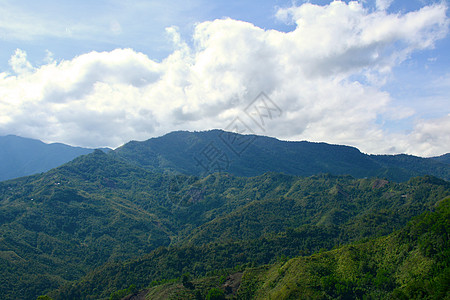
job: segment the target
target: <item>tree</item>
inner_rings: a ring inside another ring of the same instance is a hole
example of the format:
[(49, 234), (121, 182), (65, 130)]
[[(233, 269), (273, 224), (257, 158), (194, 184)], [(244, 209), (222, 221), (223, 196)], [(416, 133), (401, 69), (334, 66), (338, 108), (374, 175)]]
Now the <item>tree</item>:
[(190, 289), (194, 289), (194, 286), (190, 280), (190, 274), (188, 273), (184, 273), (181, 278), (182, 283), (184, 287)]
[(213, 288), (211, 289), (210, 289), (206, 297), (206, 300), (220, 300), (225, 299), (225, 295), (223, 290), (217, 288)]

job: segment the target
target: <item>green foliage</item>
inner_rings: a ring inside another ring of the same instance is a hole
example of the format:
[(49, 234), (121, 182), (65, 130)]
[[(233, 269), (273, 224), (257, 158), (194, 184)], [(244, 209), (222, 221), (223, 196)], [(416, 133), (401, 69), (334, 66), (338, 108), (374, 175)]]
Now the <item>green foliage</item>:
[[(369, 177), (379, 177), (397, 181), (406, 181), (411, 177), (430, 174), (448, 180), (450, 179), (450, 167), (444, 160), (429, 159), (406, 155), (367, 155), (352, 147), (308, 142), (288, 142), (262, 136), (244, 136), (219, 130), (196, 132), (177, 131), (158, 138), (154, 138), (143, 142), (132, 141), (117, 149), (112, 154), (149, 170), (162, 172), (171, 171), (200, 176), (205, 171), (193, 157), (202, 160), (201, 153), (210, 143), (231, 161), (225, 171), (238, 176), (257, 176), (270, 171), (302, 176), (309, 176), (322, 173), (331, 173), (337, 175), (351, 175), (358, 178)], [(237, 145), (225, 141), (233, 141), (248, 142), (248, 148), (238, 156), (229, 148)]]
[(181, 278), (182, 283), (184, 287), (190, 289), (194, 289), (194, 286), (191, 281), (191, 275), (188, 273), (184, 273)]
[[(390, 235), (368, 242), (345, 247), (307, 257), (294, 258), (285, 263), (245, 270), (243, 281), (239, 290), (241, 299), (286, 299), (295, 298), (301, 295), (306, 298), (319, 299), (325, 298), (342, 299), (378, 299), (382, 298), (407, 299), (444, 299), (450, 296), (449, 282), (450, 268), (449, 254), (450, 244), (448, 240), (450, 213), (450, 197), (441, 202), (434, 212), (427, 212), (416, 218), (401, 230)], [(422, 248), (424, 241), (429, 244), (436, 244), (437, 240), (443, 244), (432, 252), (423, 252)]]
[(217, 288), (214, 288), (210, 289), (206, 297), (206, 300), (220, 300), (225, 299), (225, 295), (224, 291), (221, 290)]
[[(286, 258), (315, 253), (322, 249), (328, 250), (355, 241), (388, 234), (404, 225), (410, 218), (434, 206), (437, 201), (449, 193), (448, 183), (444, 181), (414, 181), (398, 184), (377, 180), (356, 180), (348, 177), (316, 176), (308, 178), (301, 178), (277, 174), (267, 174), (255, 178), (245, 179), (215, 174), (191, 183), (190, 186), (200, 184), (203, 191), (204, 200), (174, 212), (178, 222), (184, 221), (191, 230), (185, 234), (181, 231), (179, 242), (167, 248), (159, 248), (139, 258), (125, 263), (110, 262), (84, 277), (82, 283), (72, 284), (62, 287), (56, 294), (63, 298), (75, 294), (90, 295), (94, 297), (101, 297), (134, 283), (141, 288), (156, 280), (176, 278), (187, 272), (195, 276), (204, 276), (222, 268), (232, 268), (237, 265), (260, 265), (274, 262), (279, 258)], [(209, 199), (215, 203), (213, 207), (209, 208)], [(212, 211), (215, 217), (211, 218)]]
[(38, 296), (37, 299), (38, 300), (51, 300), (53, 299), (46, 295), (40, 295), (42, 296)]
[[(204, 178), (158, 174), (99, 151), (95, 151), (47, 173), (0, 183), (0, 272), (2, 283), (0, 290), (3, 299), (35, 299), (39, 295), (47, 293), (55, 299), (106, 298), (116, 291), (125, 290), (133, 283), (140, 289), (153, 283), (180, 277), (188, 271), (192, 275), (191, 282), (200, 276), (217, 273), (219, 269), (240, 266), (256, 266), (276, 262), (277, 258), (288, 258), (315, 253), (322, 249), (328, 250), (352, 242), (388, 234), (401, 227), (411, 218), (434, 207), (435, 203), (449, 194), (449, 183), (432, 177), (417, 178), (405, 183), (395, 183), (377, 179), (356, 179), (346, 176), (319, 175), (305, 178), (268, 172), (258, 177), (242, 178), (226, 174), (212, 174)], [(422, 238), (418, 252), (427, 257), (436, 255), (445, 244), (445, 240), (439, 238), (445, 228), (437, 227), (431, 239)], [(194, 290), (185, 285), (186, 292), (193, 294), (197, 288), (194, 284)], [(439, 286), (440, 280), (428, 283)]]
[(110, 295), (109, 299), (112, 300), (119, 300), (128, 295), (135, 293), (137, 290), (136, 285), (129, 285), (131, 286), (126, 289), (120, 290), (115, 292)]

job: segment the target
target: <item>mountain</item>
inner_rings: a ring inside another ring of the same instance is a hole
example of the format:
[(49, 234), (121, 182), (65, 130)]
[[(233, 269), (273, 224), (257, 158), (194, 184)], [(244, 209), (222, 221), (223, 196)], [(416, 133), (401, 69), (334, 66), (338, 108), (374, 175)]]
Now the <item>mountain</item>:
[(360, 243), (343, 246), (333, 250), (290, 259), (282, 259), (272, 264), (256, 267), (242, 267), (226, 270), (203, 278), (190, 278), (187, 274), (170, 281), (155, 282), (145, 289), (139, 292), (134, 289), (124, 289), (112, 294), (110, 299), (120, 299), (114, 296), (133, 294), (150, 299), (304, 299), (449, 299), (450, 262), (448, 258), (450, 251), (449, 239), (445, 237), (449, 229), (450, 207), (450, 197), (438, 204), (433, 212), (427, 212), (414, 219), (403, 228), (387, 236)]
[[(339, 170), (345, 173), (356, 171), (365, 176), (364, 169), (377, 166), (388, 174), (411, 174), (418, 171), (402, 167), (409, 164), (414, 157), (389, 157), (381, 162), (350, 147), (301, 142), (282, 142), (271, 138), (251, 136), (254, 140), (246, 145), (240, 140), (241, 150), (229, 147), (226, 154), (234, 157), (226, 172), (197, 172), (202, 176), (180, 174), (182, 169), (188, 174), (201, 166), (201, 159), (214, 157), (216, 142), (225, 140), (222, 130), (198, 133), (178, 132), (142, 143), (133, 142), (107, 154), (98, 149), (44, 173), (0, 182), (0, 299), (33, 299), (47, 293), (55, 299), (103, 299), (140, 288), (175, 280), (187, 272), (185, 285), (189, 287), (189, 276), (196, 280), (228, 270), (238, 270), (274, 263), (287, 257), (305, 256), (388, 235), (401, 228), (412, 218), (426, 211), (433, 211), (439, 202), (450, 195), (450, 182), (429, 175), (412, 178), (404, 182), (375, 178), (356, 178), (346, 175), (317, 174), (305, 177), (281, 172), (262, 172), (271, 168), (297, 170), (288, 164), (300, 153), (312, 153), (309, 164), (302, 158), (309, 170)], [(223, 153), (211, 163), (211, 168), (227, 161)], [(246, 137), (232, 134), (225, 139), (230, 143)], [(428, 167), (425, 160), (419, 159), (418, 169)], [(262, 174), (250, 176), (253, 167)], [(232, 173), (247, 172), (244, 177)], [(394, 166), (390, 170), (380, 164)], [(277, 163), (276, 158), (285, 159)]]
[[(276, 173), (268, 173), (255, 177), (238, 177), (228, 174), (213, 174), (203, 177), (153, 173), (98, 150), (43, 174), (0, 183), (1, 230), (2, 238), (0, 242), (2, 278), (4, 283), (0, 292), (5, 300), (13, 298), (19, 293), (24, 300), (62, 286), (55, 299), (103, 298), (132, 284), (143, 287), (156, 280), (171, 279), (189, 271), (196, 276), (202, 276), (209, 272), (242, 264), (260, 265), (273, 262), (277, 257), (311, 253), (366, 238), (388, 234), (404, 225), (410, 218), (432, 208), (437, 202), (450, 194), (450, 186), (448, 182), (430, 176), (415, 178), (403, 184), (377, 179), (355, 179), (348, 176), (319, 175), (306, 178)], [(19, 274), (24, 274), (20, 281), (15, 280)]]
[(78, 147), (74, 147), (59, 143), (47, 144), (38, 140), (20, 137), (12, 135), (0, 136), (0, 181), (34, 174), (44, 172), (61, 165), (79, 156), (93, 152), (93, 149), (89, 149)]
[(450, 164), (450, 153), (446, 153), (448, 154), (440, 155), (442, 156), (433, 157), (433, 159), (438, 161), (444, 163)]
[(268, 172), (279, 172), (292, 175), (307, 176), (323, 173), (330, 173), (334, 175), (350, 175), (357, 178), (372, 177), (384, 177), (389, 180), (406, 181), (412, 177), (424, 175), (431, 175), (450, 180), (450, 166), (444, 162), (429, 158), (423, 158), (407, 155), (370, 155), (364, 154), (354, 147), (307, 142), (295, 142), (281, 141), (274, 138), (252, 135), (243, 135), (217, 130), (198, 132), (189, 132), (183, 131), (173, 132), (161, 137), (153, 138), (143, 142), (132, 141), (110, 153), (127, 161), (152, 171), (163, 172), (174, 172), (198, 176), (222, 171), (238, 176), (256, 176)]
[[(171, 230), (165, 227), (164, 213), (159, 211), (157, 216), (142, 208), (139, 202), (145, 195), (132, 195), (139, 190), (143, 194), (157, 185), (159, 178), (144, 170), (112, 159), (100, 150), (96, 150), (91, 154), (80, 157), (71, 162), (43, 174), (25, 177), (0, 183), (0, 265), (2, 282), (0, 293), (2, 299), (35, 299), (37, 295), (50, 288), (56, 288), (63, 283), (79, 278), (94, 267), (99, 266), (109, 260), (121, 260), (145, 253), (161, 245), (166, 245), (170, 242)], [(151, 205), (151, 199), (147, 199), (145, 204)]]
[[(413, 176), (432, 175), (443, 179), (450, 180), (449, 154), (431, 158), (424, 158), (407, 155), (367, 155), (352, 147), (322, 143), (281, 141), (274, 138), (252, 135), (243, 135), (217, 130), (199, 132), (177, 131), (141, 142), (132, 141), (109, 153), (109, 154), (151, 171), (163, 173), (179, 173), (189, 175), (202, 176), (216, 172), (225, 172), (238, 176), (250, 177), (260, 175), (266, 172), (277, 172), (301, 176), (310, 176), (322, 173), (329, 173), (335, 175), (350, 175), (357, 178), (378, 177), (396, 181), (406, 181)], [(0, 181), (44, 172), (70, 161), (76, 157), (93, 152), (93, 149), (74, 147), (58, 143), (46, 144), (37, 140), (10, 135), (0, 137)], [(108, 152), (111, 150), (106, 148), (102, 151)]]
[[(349, 268), (358, 267), (354, 272), (360, 272), (359, 276), (353, 280), (364, 277), (358, 284), (364, 286), (364, 280), (376, 280), (378, 275), (385, 281), (392, 281), (392, 277), (384, 279), (380, 276), (390, 276), (397, 272), (405, 272), (401, 275), (396, 273), (396, 284), (401, 285), (406, 276), (412, 289), (417, 283), (411, 281), (417, 274), (421, 274), (422, 278), (431, 271), (447, 266), (447, 272), (450, 265), (443, 251), (448, 251), (446, 234), (449, 229), (448, 218), (450, 197), (429, 206), (429, 212), (413, 220), (414, 226), (407, 225), (407, 230), (403, 229), (391, 236), (374, 239), (379, 234), (387, 234), (382, 228), (391, 223), (386, 217), (391, 213), (385, 210), (366, 214), (356, 222), (347, 223), (341, 230), (334, 227), (321, 225), (305, 226), (257, 239), (247, 239), (231, 242), (220, 242), (220, 240), (200, 246), (185, 245), (178, 247), (160, 248), (142, 257), (124, 262), (110, 262), (90, 273), (81, 280), (66, 286), (50, 294), (55, 299), (67, 299), (84, 298), (101, 299), (125, 290), (132, 286), (142, 288), (156, 286), (167, 294), (180, 289), (181, 284), (179, 278), (188, 273), (194, 278), (217, 275), (216, 284), (218, 284), (220, 275), (226, 275), (244, 271), (251, 274), (256, 271), (250, 267), (263, 266), (255, 269), (262, 274), (270, 268), (279, 276), (290, 275), (290, 282), (300, 273), (294, 270), (284, 274), (277, 271), (290, 257), (302, 256), (300, 265), (316, 261), (318, 256), (325, 258), (335, 256), (332, 261), (322, 263), (331, 269), (322, 274), (319, 267), (316, 271), (321, 277), (335, 272), (336, 261), (343, 265), (340, 276), (348, 272), (343, 268), (352, 260), (361, 260), (348, 265)], [(255, 278), (249, 280), (247, 288), (241, 287), (241, 292), (251, 288), (252, 294), (256, 293), (258, 284), (270, 289), (273, 285), (264, 285), (264, 276), (255, 282)], [(153, 297), (157, 299), (198, 299), (192, 296), (194, 290), (187, 289), (191, 297)], [(359, 254), (348, 257), (348, 249), (357, 247)], [(352, 231), (363, 235), (352, 239), (346, 239), (345, 235), (351, 235)], [(170, 288), (159, 285), (168, 281)], [(341, 245), (349, 244), (349, 240), (352, 246), (340, 248)], [(417, 262), (420, 270), (412, 270)], [(333, 249), (339, 249), (323, 254), (320, 253)], [(418, 250), (428, 253), (423, 257)], [(445, 271), (440, 280), (445, 282)], [(270, 297), (255, 297), (255, 299), (267, 299)], [(276, 264), (267, 268), (266, 264)], [(414, 183), (423, 182), (421, 178)], [(239, 299), (251, 299), (246, 296)], [(244, 280), (248, 278), (244, 272)], [(391, 269), (397, 270), (391, 273)], [(385, 264), (381, 263), (385, 259)]]

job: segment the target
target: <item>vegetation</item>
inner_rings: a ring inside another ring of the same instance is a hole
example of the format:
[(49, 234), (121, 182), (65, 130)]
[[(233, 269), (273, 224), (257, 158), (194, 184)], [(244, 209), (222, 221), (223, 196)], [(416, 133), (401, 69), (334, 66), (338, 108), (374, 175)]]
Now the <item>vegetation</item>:
[[(107, 296), (116, 290), (125, 288), (132, 284), (142, 288), (157, 280), (176, 278), (188, 272), (197, 277), (213, 273), (220, 269), (260, 265), (285, 260), (291, 257), (316, 253), (322, 249), (327, 250), (345, 244), (391, 233), (394, 229), (403, 227), (408, 220), (408, 216), (416, 215), (426, 209), (432, 209), (437, 201), (444, 198), (449, 191), (447, 182), (432, 177), (416, 178), (405, 184), (393, 184), (378, 180), (357, 180), (345, 177), (318, 176), (310, 178), (293, 178), (289, 176), (274, 174), (266, 174), (257, 181), (260, 187), (270, 183), (275, 185), (267, 190), (291, 191), (295, 190), (307, 192), (316, 200), (313, 207), (297, 211), (287, 198), (273, 200), (264, 197), (239, 207), (234, 211), (204, 224), (184, 239), (170, 247), (161, 247), (147, 255), (125, 262), (114, 262), (108, 263), (84, 277), (82, 281), (64, 286), (51, 295), (58, 299), (66, 299), (84, 297), (95, 299)], [(333, 202), (340, 193), (336, 193), (336, 181), (353, 188), (354, 202), (359, 203), (359, 208), (350, 201), (353, 197), (344, 197), (339, 201)], [(215, 191), (229, 191), (220, 179)], [(341, 203), (345, 203), (350, 207), (343, 209), (341, 214), (334, 213)], [(243, 227), (244, 236), (229, 229), (238, 228), (240, 223)], [(337, 217), (346, 212), (361, 211), (353, 216)], [(195, 238), (199, 235), (212, 238), (205, 240)], [(228, 215), (239, 216), (236, 220), (229, 220)], [(245, 220), (251, 216), (255, 218), (253, 223)], [(289, 183), (285, 190), (279, 184)], [(241, 191), (251, 190), (247, 185)], [(214, 224), (214, 230), (210, 229), (209, 224)], [(310, 221), (307, 225), (303, 223), (305, 219)], [(361, 195), (357, 196), (357, 190), (361, 190)], [(289, 203), (283, 208), (283, 202)], [(294, 183), (288, 182), (289, 177)], [(263, 216), (258, 220), (259, 213)], [(401, 197), (407, 193), (408, 197)], [(231, 180), (226, 177), (222, 180)], [(202, 233), (202, 228), (207, 232)], [(302, 217), (300, 222), (297, 218)], [(252, 236), (247, 235), (255, 232)]]
[(192, 279), (192, 286), (186, 287), (183, 283), (183, 278), (154, 284), (144, 290), (141, 294), (149, 299), (297, 299), (301, 298), (320, 299), (448, 299), (450, 295), (449, 281), (450, 277), (449, 243), (450, 197), (437, 204), (433, 212), (427, 212), (414, 219), (403, 228), (387, 236), (374, 239), (361, 243), (355, 243), (309, 256), (297, 257), (287, 260), (280, 260), (272, 264), (249, 268), (244, 267), (219, 271), (215, 275)]
[(69, 161), (81, 155), (88, 154), (94, 151), (93, 149), (74, 147), (58, 143), (52, 144), (46, 144), (38, 140), (20, 137), (12, 135), (0, 136), (0, 181), (30, 175), (47, 171)]
[(250, 269), (245, 271), (239, 293), (240, 299), (292, 299), (302, 297), (317, 299), (329, 298), (338, 299), (386, 299), (390, 298), (401, 299), (448, 299), (450, 295), (450, 259), (450, 246), (448, 236), (450, 232), (450, 197), (439, 204), (435, 212), (427, 212), (416, 218), (403, 229), (388, 236), (360, 244), (345, 246), (335, 250), (306, 257), (295, 258), (286, 262)]
[(119, 300), (128, 295), (131, 294), (135, 293), (137, 290), (135, 285), (132, 285), (126, 289), (120, 290), (113, 293), (111, 295), (109, 299), (112, 300)]
[[(122, 158), (127, 161), (153, 171), (164, 172), (168, 171), (199, 176), (219, 171), (228, 172), (237, 176), (257, 176), (270, 171), (301, 176), (310, 176), (322, 173), (330, 173), (336, 175), (350, 175), (357, 178), (372, 177), (386, 178), (395, 181), (407, 181), (412, 177), (424, 175), (431, 175), (450, 181), (450, 167), (445, 156), (434, 158), (423, 158), (407, 155), (367, 155), (352, 147), (322, 143), (300, 142), (289, 142), (267, 137), (242, 135), (218, 130), (195, 132), (178, 131), (142, 142), (131, 141), (109, 154)], [(221, 157), (220, 170), (213, 164), (208, 168), (208, 161), (203, 153), (209, 149)]]
[[(231, 275), (252, 272), (262, 265), (282, 264), (295, 257), (309, 257), (356, 242), (360, 243), (388, 235), (404, 226), (413, 217), (435, 208), (436, 203), (450, 195), (450, 182), (431, 176), (418, 177), (399, 183), (377, 178), (357, 179), (350, 176), (334, 176), (326, 174), (303, 177), (268, 172), (255, 177), (238, 177), (228, 173), (216, 173), (201, 177), (152, 172), (151, 164), (145, 164), (147, 155), (136, 150), (136, 160), (128, 159), (116, 152), (106, 154), (99, 150), (45, 173), (0, 183), (0, 295), (2, 299), (34, 299), (45, 294), (54, 299), (96, 299), (119, 298), (138, 289), (149, 288), (148, 293), (167, 293), (165, 286), (198, 299), (221, 297), (216, 289), (221, 289)], [(264, 138), (251, 145), (263, 149), (277, 145), (279, 141)], [(158, 163), (164, 163), (168, 171), (176, 153), (168, 152), (167, 157), (157, 156)], [(361, 160), (355, 163), (356, 168), (367, 166), (365, 156), (359, 153)], [(382, 285), (384, 273), (375, 276)], [(350, 157), (359, 151), (347, 149)], [(344, 169), (350, 166), (336, 162)], [(183, 139), (178, 139), (182, 150)], [(242, 168), (253, 168), (244, 164)]]

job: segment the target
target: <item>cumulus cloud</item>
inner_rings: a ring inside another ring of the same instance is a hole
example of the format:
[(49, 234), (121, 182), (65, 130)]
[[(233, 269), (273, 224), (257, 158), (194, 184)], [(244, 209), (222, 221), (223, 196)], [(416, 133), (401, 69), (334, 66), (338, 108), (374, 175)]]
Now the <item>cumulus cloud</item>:
[[(426, 155), (434, 155), (435, 153), (439, 153), (444, 149), (448, 149), (448, 145), (450, 145), (450, 114), (441, 118), (436, 119), (432, 120), (422, 120), (418, 122), (414, 131), (412, 134), (413, 143), (408, 143), (409, 150), (406, 150), (410, 152), (417, 151)], [(414, 149), (415, 147), (419, 147), (419, 149)]]
[(393, 144), (393, 151), (399, 151), (400, 148), (402, 152), (411, 153), (419, 153), (424, 156), (431, 156), (444, 153), (448, 150), (448, 146), (450, 142), (450, 113), (440, 118), (434, 119), (427, 119), (429, 120), (421, 119), (417, 120), (411, 133), (404, 135), (395, 135), (396, 144)]
[[(378, 10), (370, 11), (358, 2), (335, 1), (323, 7), (309, 3), (278, 10), (277, 18), (296, 25), (292, 32), (265, 30), (249, 23), (230, 19), (222, 19), (196, 24), (191, 47), (181, 39), (176, 27), (167, 28), (167, 32), (174, 44), (174, 51), (160, 63), (131, 49), (119, 49), (109, 52), (91, 52), (66, 61), (54, 62), (34, 68), (27, 62), (25, 52), (19, 50), (12, 56), (10, 64), (15, 74), (0, 73), (0, 134), (12, 133), (85, 146), (117, 146), (131, 139), (144, 139), (178, 129), (199, 130), (227, 127), (236, 117), (245, 122), (252, 131), (291, 140), (308, 140), (353, 145), (366, 152), (381, 153), (392, 151), (429, 155), (442, 153), (448, 143), (442, 143), (442, 131), (434, 130), (436, 120), (423, 120), (418, 122), (412, 133), (400, 137), (391, 133), (377, 121), (385, 115), (393, 115), (390, 95), (380, 89), (393, 67), (401, 63), (415, 51), (432, 47), (435, 41), (447, 35), (448, 23), (445, 4), (438, 4), (427, 6), (417, 11), (404, 14), (390, 14), (385, 11), (390, 1), (378, 1)], [(244, 113), (248, 106), (262, 90), (281, 109), (282, 115), (261, 127)], [(402, 108), (402, 115), (411, 116), (412, 112)]]
[(376, 8), (379, 10), (384, 10), (388, 9), (393, 1), (394, 0), (376, 0)]
[(17, 49), (14, 54), (9, 61), (9, 63), (12, 69), (15, 73), (20, 74), (31, 72), (33, 69), (31, 63), (27, 60), (27, 56), (26, 52), (19, 49)]

